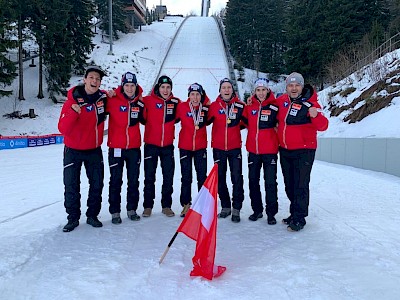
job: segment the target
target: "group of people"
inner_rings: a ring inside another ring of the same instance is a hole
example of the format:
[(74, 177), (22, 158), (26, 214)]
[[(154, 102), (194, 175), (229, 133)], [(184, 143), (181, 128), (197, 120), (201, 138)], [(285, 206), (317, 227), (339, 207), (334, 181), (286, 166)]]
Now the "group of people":
[[(250, 200), (253, 211), (248, 220), (255, 221), (263, 217), (264, 206), (261, 194), (260, 173), (263, 168), (265, 193), (265, 210), (268, 224), (273, 225), (277, 223), (275, 216), (278, 212), (277, 175), (278, 151), (284, 180), (286, 194), (290, 201), (290, 215), (283, 220), (290, 231), (299, 231), (305, 226), (308, 213), (310, 175), (317, 145), (317, 131), (327, 130), (328, 120), (321, 112), (316, 93), (310, 85), (305, 85), (301, 73), (291, 73), (286, 80), (286, 93), (276, 99), (270, 88), (268, 79), (260, 78), (255, 81), (253, 94), (246, 103), (239, 100), (231, 80), (227, 78), (221, 79), (217, 98), (211, 103), (202, 85), (194, 83), (189, 86), (187, 101), (182, 101), (172, 94), (173, 83), (170, 77), (164, 75), (160, 77), (148, 96), (143, 97), (143, 91), (134, 73), (128, 72), (122, 76), (121, 84), (115, 90), (105, 91), (100, 89), (101, 80), (107, 74), (97, 66), (91, 66), (86, 69), (83, 84), (71, 88), (61, 111), (58, 127), (64, 138), (64, 166), (65, 206), (69, 221), (62, 230), (69, 233), (78, 226), (81, 213), (80, 174), (83, 163), (89, 183), (86, 217), (86, 222), (94, 227), (103, 226), (98, 217), (101, 207), (104, 176), (104, 165), (101, 147), (103, 140), (105, 119), (109, 115), (108, 132), (108, 158), (110, 173), (108, 201), (112, 224), (121, 224), (121, 191), (123, 180), (123, 171), (126, 166), (127, 186), (126, 210), (128, 218), (133, 221), (141, 220), (137, 212), (139, 201), (139, 176), (141, 161), (141, 139), (140, 124), (144, 124), (144, 162), (143, 217), (151, 217), (155, 196), (156, 170), (160, 159), (162, 174), (161, 202), (162, 213), (169, 217), (176, 215), (172, 209), (173, 179), (175, 167), (174, 148), (175, 124), (181, 122), (178, 145), (181, 173), (180, 203), (183, 208), (180, 216), (184, 218), (190, 207), (192, 198), (193, 164), (195, 169), (199, 191), (207, 177), (207, 133), (206, 126), (212, 124), (211, 144), (214, 162), (218, 164), (218, 192), (221, 203), (220, 219), (230, 217), (234, 223), (240, 222), (240, 212), (244, 199), (244, 184), (242, 170), (242, 149), (241, 130), (247, 127), (246, 149), (248, 153), (248, 168)], [(232, 198), (229, 193), (227, 182), (228, 164), (232, 186)]]

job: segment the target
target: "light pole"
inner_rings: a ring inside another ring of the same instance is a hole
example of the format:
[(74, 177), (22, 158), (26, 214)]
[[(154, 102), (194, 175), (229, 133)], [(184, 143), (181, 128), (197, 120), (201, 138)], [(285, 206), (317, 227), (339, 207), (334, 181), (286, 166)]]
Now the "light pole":
[(113, 48), (112, 50), (113, 43), (113, 39), (112, 22), (112, 0), (110, 0), (108, 1), (109, 11), (109, 38), (110, 48), (108, 54), (109, 55), (113, 55)]

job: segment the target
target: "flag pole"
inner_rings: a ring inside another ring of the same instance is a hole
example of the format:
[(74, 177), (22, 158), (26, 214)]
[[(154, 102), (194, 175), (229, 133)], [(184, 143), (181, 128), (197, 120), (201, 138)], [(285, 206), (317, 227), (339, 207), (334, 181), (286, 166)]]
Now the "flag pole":
[(179, 232), (177, 232), (179, 231), (175, 232), (174, 236), (173, 236), (164, 252), (159, 261), (159, 263), (160, 265), (163, 261), (169, 250), (173, 243)]

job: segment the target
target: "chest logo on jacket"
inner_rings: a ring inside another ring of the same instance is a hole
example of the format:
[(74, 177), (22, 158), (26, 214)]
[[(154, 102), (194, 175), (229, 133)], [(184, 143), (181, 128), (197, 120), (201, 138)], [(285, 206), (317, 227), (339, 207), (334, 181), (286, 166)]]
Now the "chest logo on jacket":
[(128, 109), (127, 108), (126, 106), (120, 106), (120, 112), (124, 112)]
[(88, 112), (92, 112), (93, 110), (93, 106), (91, 105), (87, 106), (86, 107), (86, 111)]
[(252, 110), (251, 113), (252, 115), (256, 115), (258, 111), (256, 110)]
[(225, 110), (223, 109), (219, 109), (219, 114), (225, 114)]
[(156, 106), (156, 108), (161, 109), (162, 109), (163, 105), (164, 104), (157, 103)]

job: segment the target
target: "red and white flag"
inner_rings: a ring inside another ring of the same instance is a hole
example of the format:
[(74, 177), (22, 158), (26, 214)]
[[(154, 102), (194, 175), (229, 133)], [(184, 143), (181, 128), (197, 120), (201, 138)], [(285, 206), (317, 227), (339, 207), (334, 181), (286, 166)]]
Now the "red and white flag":
[(220, 266), (214, 266), (216, 247), (217, 215), (217, 201), (218, 179), (218, 165), (214, 163), (214, 166), (207, 178), (177, 231), (183, 233), (197, 242), (196, 247), (195, 254), (192, 260), (194, 267), (190, 274), (192, 276), (201, 276), (212, 281), (212, 278), (220, 276), (226, 269), (226, 267)]

